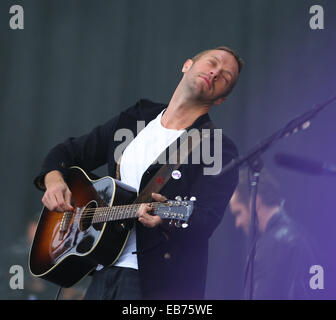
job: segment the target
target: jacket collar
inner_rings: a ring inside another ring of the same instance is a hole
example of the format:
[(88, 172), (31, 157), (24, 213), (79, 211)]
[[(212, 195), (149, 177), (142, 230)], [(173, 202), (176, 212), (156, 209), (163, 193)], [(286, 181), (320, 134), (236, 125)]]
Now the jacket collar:
[(212, 122), (208, 113), (204, 114), (195, 120), (193, 124), (189, 127), (185, 129), (188, 131), (195, 128), (198, 129), (202, 127), (204, 125), (209, 122), (212, 124)]
[[(191, 130), (192, 129), (200, 129), (201, 127), (207, 123), (211, 123), (209, 124), (213, 125), (212, 121), (208, 113), (204, 114), (195, 120), (193, 124), (185, 129), (187, 132)], [(165, 109), (166, 109), (168, 105), (165, 105)]]

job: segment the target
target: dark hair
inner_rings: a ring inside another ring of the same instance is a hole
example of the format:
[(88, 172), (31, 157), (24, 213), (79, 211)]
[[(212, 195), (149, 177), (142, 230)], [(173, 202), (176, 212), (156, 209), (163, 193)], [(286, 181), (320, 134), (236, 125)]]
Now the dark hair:
[[(278, 183), (275, 179), (269, 172), (267, 169), (263, 168), (260, 173), (258, 187), (258, 194), (262, 200), (265, 205), (270, 207), (274, 206), (278, 206), (282, 205), (284, 199), (280, 193), (280, 188)], [(248, 207), (250, 202), (250, 178), (248, 168), (240, 169), (239, 176), (239, 182), (236, 191), (238, 200), (243, 203)]]
[[(233, 55), (238, 65), (238, 74), (240, 73), (243, 68), (244, 64), (244, 60), (240, 57), (236, 51), (228, 47), (224, 46), (219, 46), (217, 47), (212, 49), (208, 49), (201, 52), (195, 55), (192, 59), (193, 62), (197, 61), (197, 60), (205, 54), (213, 50), (220, 50), (228, 52)], [(237, 81), (237, 79), (236, 78), (234, 82), (233, 80), (229, 87), (222, 96), (225, 97), (229, 95), (235, 86)]]

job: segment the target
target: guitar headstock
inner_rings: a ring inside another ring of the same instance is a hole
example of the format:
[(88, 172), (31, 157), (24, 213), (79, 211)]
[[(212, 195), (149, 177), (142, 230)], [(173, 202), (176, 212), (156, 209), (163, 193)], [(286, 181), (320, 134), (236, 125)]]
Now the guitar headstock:
[(188, 225), (188, 221), (193, 211), (194, 205), (195, 197), (191, 197), (190, 201), (186, 196), (182, 201), (182, 198), (178, 196), (173, 200), (168, 200), (165, 202), (159, 204), (155, 211), (155, 214), (160, 216), (163, 219), (170, 219), (170, 226), (175, 220), (175, 227), (181, 227), (186, 228)]

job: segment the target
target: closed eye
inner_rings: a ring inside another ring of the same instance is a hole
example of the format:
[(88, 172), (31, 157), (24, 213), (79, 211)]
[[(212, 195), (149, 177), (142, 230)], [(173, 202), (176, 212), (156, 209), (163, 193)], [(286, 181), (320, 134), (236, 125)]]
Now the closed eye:
[(227, 82), (225, 83), (229, 83), (229, 81), (223, 73), (221, 73), (221, 77)]
[(231, 73), (231, 72), (224, 70), (222, 72), (223, 79), (224, 77), (227, 82), (228, 82), (232, 81), (233, 77)]
[(215, 66), (217, 64), (215, 60), (211, 59), (207, 61), (210, 62), (211, 65)]

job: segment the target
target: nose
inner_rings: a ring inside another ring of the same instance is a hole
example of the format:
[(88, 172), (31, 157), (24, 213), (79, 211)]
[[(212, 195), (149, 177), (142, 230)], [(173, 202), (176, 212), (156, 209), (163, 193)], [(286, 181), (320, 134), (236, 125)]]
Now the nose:
[(218, 71), (211, 71), (210, 74), (212, 79), (215, 80), (218, 78)]

